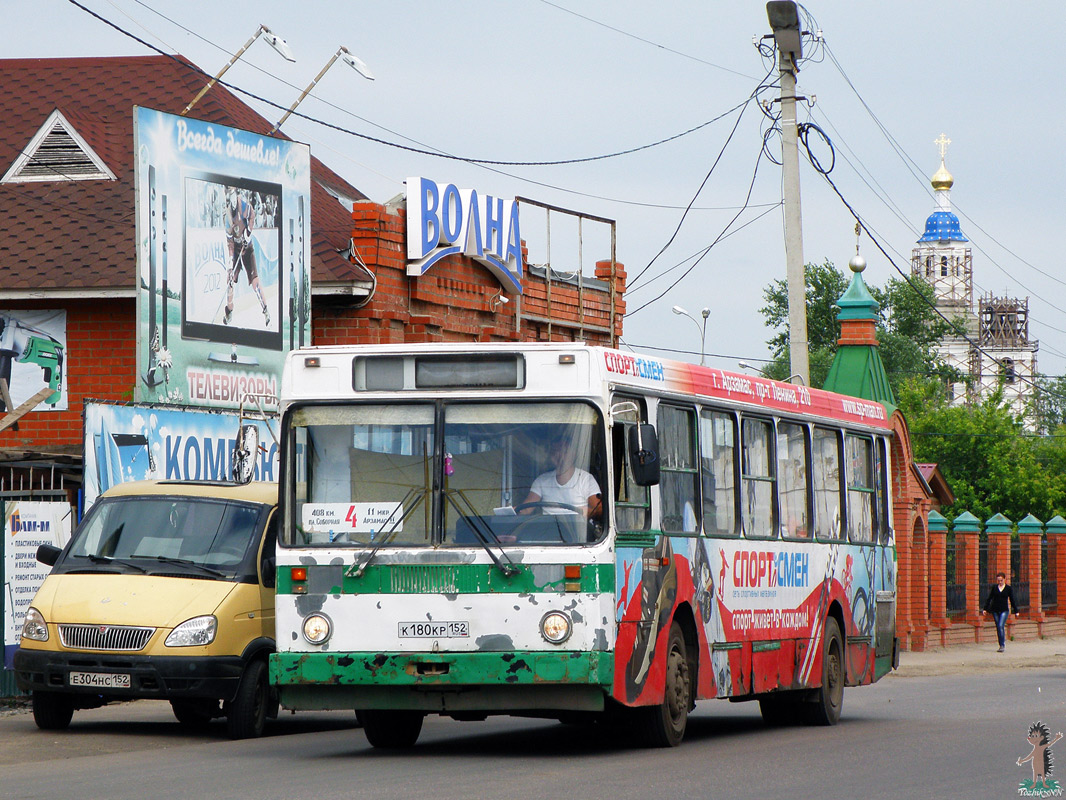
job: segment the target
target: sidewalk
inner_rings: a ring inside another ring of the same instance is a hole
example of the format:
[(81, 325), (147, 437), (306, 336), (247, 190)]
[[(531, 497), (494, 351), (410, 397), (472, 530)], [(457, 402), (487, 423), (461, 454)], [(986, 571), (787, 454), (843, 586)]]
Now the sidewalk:
[(1020, 668), (1066, 668), (1066, 637), (1057, 636), (1041, 639), (1031, 639), (1008, 641), (1004, 653), (997, 653), (997, 642), (974, 644), (964, 644), (918, 652), (903, 651), (900, 655), (900, 667), (889, 675), (904, 677), (932, 676), (963, 672), (983, 672), (1012, 670)]

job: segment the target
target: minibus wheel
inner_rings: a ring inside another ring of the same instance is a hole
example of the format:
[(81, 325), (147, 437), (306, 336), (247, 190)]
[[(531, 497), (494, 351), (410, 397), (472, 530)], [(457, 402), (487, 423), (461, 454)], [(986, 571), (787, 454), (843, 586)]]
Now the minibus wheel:
[(34, 720), (38, 728), (45, 730), (65, 730), (71, 722), (74, 710), (73, 697), (65, 694), (43, 691), (33, 691), (32, 696), (32, 709)]
[(242, 677), (235, 698), (228, 704), (227, 715), (227, 731), (231, 739), (257, 738), (262, 735), (268, 711), (270, 688), (267, 678), (267, 668), (265, 662), (260, 659), (255, 659), (248, 664)]

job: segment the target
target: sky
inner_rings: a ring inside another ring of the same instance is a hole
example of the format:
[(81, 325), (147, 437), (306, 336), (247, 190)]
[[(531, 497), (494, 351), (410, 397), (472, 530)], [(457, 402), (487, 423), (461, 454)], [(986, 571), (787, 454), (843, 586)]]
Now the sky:
[[(752, 41), (770, 33), (764, 1), (536, 0), (362, 3), (337, 1), (231, 3), (149, 0), (77, 0), (81, 5), (162, 51), (180, 53), (214, 75), (263, 23), (288, 42), (297, 60), (290, 64), (259, 39), (225, 75), (224, 80), (265, 100), (242, 97), (267, 118), (278, 119), (342, 45), (363, 60), (376, 78), (370, 82), (338, 61), (315, 86), (283, 130), (377, 203), (402, 194), (406, 177), (421, 176), (499, 197), (517, 196), (615, 222), (616, 259), (625, 265), (630, 285), (623, 337), (627, 346), (655, 355), (700, 361), (702, 308), (709, 310), (703, 347), (708, 365), (729, 369), (770, 358), (762, 308), (766, 286), (786, 278), (779, 137), (771, 135), (761, 156), (768, 118), (749, 97), (777, 74)], [(1030, 338), (1039, 340), (1038, 369), (1046, 375), (1066, 375), (1066, 275), (1060, 243), (1066, 220), (1062, 189), (1066, 182), (1060, 141), (1066, 114), (1053, 92), (1060, 69), (1057, 43), (1046, 38), (1066, 21), (1060, 1), (932, 0), (858, 4), (851, 0), (813, 0), (803, 5), (808, 29), (822, 40), (807, 39), (798, 84), (800, 121), (818, 125), (809, 146), (837, 190), (801, 154), (803, 261), (845, 266), (856, 251), (855, 222), (840, 193), (881, 246), (865, 234), (857, 241), (871, 286), (910, 271), (910, 254), (934, 205), (929, 179), (939, 166), (938, 136), (951, 139), (945, 162), (955, 180), (950, 199), (972, 248), (975, 296), (1029, 298)], [(156, 52), (67, 0), (1, 1), (0, 52), (5, 58), (136, 55)], [(592, 275), (595, 261), (610, 258), (611, 225), (526, 206), (521, 221), (531, 263)], [(523, 162), (521, 166), (474, 164), (469, 161)], [(766, 87), (757, 97), (773, 101), (778, 90)], [(670, 313), (674, 304), (688, 310), (692, 320)]]

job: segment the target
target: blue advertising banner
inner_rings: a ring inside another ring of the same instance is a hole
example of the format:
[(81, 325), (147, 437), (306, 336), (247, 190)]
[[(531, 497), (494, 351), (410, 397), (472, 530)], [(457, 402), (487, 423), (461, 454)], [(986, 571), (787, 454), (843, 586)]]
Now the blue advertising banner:
[[(241, 419), (236, 413), (134, 404), (116, 405), (86, 401), (84, 405), (84, 502), (86, 511), (100, 494), (112, 486), (126, 481), (148, 479), (185, 480), (231, 480), (231, 460)], [(255, 424), (259, 429), (260, 448), (255, 461), (255, 480), (277, 480), (278, 449), (266, 421), (245, 419), (245, 424)]]
[(310, 341), (310, 151), (306, 145), (144, 108), (136, 108), (134, 126), (138, 287), (137, 381), (134, 400), (214, 408), (237, 408), (246, 393), (277, 395), (285, 352)]

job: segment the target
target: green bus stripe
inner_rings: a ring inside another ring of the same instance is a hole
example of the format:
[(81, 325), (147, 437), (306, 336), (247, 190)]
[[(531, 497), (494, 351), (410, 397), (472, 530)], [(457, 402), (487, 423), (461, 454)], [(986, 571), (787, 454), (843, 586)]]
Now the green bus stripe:
[(274, 653), (270, 659), (270, 681), (280, 686), (325, 685), (389, 685), (445, 688), (449, 686), (536, 684), (552, 683), (598, 685), (609, 691), (614, 675), (613, 654), (606, 651), (560, 651), (530, 651), (447, 653)]
[(509, 577), (493, 564), (440, 565), (436, 564), (370, 564), (361, 577), (356, 577), (356, 568), (351, 564), (306, 565), (307, 581), (296, 582), (292, 581), (292, 565), (284, 565), (278, 568), (277, 594), (492, 594), (513, 594), (550, 592), (613, 593), (615, 588), (615, 568), (613, 564), (585, 564), (580, 566), (580, 579), (568, 585), (562, 564), (518, 564), (518, 574)]

